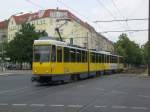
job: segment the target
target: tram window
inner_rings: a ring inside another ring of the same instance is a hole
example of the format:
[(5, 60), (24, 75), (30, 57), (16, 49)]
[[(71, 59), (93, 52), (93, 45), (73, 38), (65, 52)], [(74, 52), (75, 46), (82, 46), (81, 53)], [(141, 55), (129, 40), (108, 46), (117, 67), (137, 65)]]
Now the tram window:
[(107, 63), (110, 63), (110, 57), (111, 56), (107, 55)]
[(97, 63), (97, 53), (95, 53), (95, 63)]
[(107, 55), (105, 55), (105, 63), (107, 63)]
[(103, 53), (102, 55), (101, 53), (101, 63), (103, 63), (104, 57)]
[(115, 61), (115, 56), (113, 56), (113, 63), (117, 63)]
[(90, 62), (93, 62), (93, 54), (94, 53), (90, 52)]
[(70, 57), (69, 53), (70, 49), (66, 47), (64, 47), (64, 62), (69, 62), (70, 58)]
[(88, 54), (87, 53), (89, 52), (85, 51), (85, 61), (83, 62), (87, 62), (87, 58)]
[(94, 55), (94, 61), (96, 64), (96, 53), (94, 53), (95, 57)]
[(112, 63), (114, 63), (114, 56), (112, 56)]
[(95, 53), (91, 53), (90, 56), (91, 54), (90, 58), (91, 56), (91, 62), (93, 62), (94, 64), (95, 60)]
[(74, 49), (70, 49), (70, 56), (71, 62), (76, 62), (76, 50)]
[(99, 62), (98, 61), (98, 55), (99, 54), (95, 53), (95, 63)]
[(104, 53), (104, 63), (106, 63), (106, 55)]
[(113, 63), (115, 63), (115, 56), (113, 56)]
[(102, 53), (101, 56), (101, 63), (103, 63), (103, 58), (104, 58)]
[(94, 64), (95, 60), (95, 53), (92, 53), (92, 61)]
[(108, 60), (106, 59), (108, 58), (106, 54), (105, 57), (105, 62), (106, 64)]
[(115, 63), (115, 56), (113, 56), (113, 63)]
[(46, 62), (50, 61), (50, 52), (51, 46), (34, 46), (34, 50), (33, 48), (34, 52), (34, 57), (33, 60), (34, 58), (34, 62)]
[(98, 64), (100, 60), (99, 60), (100, 54), (96, 54), (98, 55), (97, 59), (98, 58), (97, 60), (99, 61), (97, 62)]
[(118, 57), (116, 55), (115, 57), (115, 63), (119, 62), (118, 61)]
[(77, 53), (77, 62), (81, 62), (81, 50), (77, 50), (76, 55)]
[(101, 63), (101, 54), (99, 54), (99, 63)]
[(112, 56), (110, 54), (110, 64), (112, 61)]
[(112, 63), (115, 63), (114, 58), (114, 56), (112, 56)]
[(85, 62), (85, 51), (82, 51), (82, 62)]
[(57, 62), (62, 62), (62, 47), (57, 46)]
[(52, 47), (51, 58), (51, 62), (55, 62), (56, 60), (56, 46), (52, 45)]

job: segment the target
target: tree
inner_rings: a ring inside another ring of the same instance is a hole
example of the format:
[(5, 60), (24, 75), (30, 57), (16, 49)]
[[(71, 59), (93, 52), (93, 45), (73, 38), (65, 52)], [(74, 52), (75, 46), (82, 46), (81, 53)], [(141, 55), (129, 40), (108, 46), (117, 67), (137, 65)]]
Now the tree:
[(149, 42), (145, 43), (145, 46), (144, 44), (142, 51), (143, 49), (143, 53), (144, 63), (147, 64), (148, 60), (148, 43)]
[(139, 65), (143, 63), (143, 58), (142, 51), (139, 45), (135, 43), (136, 42), (130, 40), (127, 35), (127, 34), (124, 33), (119, 36), (119, 40), (115, 43), (115, 48), (117, 53), (122, 56), (124, 57), (125, 63), (137, 65)]
[(13, 40), (8, 43), (7, 46), (6, 53), (7, 51), (7, 56), (10, 57), (11, 61), (16, 62), (23, 63), (21, 62), (26, 62), (31, 63), (32, 61), (32, 56), (33, 58), (32, 53), (33, 55), (32, 50), (33, 42), (36, 38), (37, 39), (42, 36), (46, 36), (47, 34), (46, 35), (45, 31), (41, 32), (37, 32), (36, 33), (35, 28), (34, 26), (29, 24), (30, 23), (24, 23), (26, 24), (22, 24), (22, 28), (16, 33), (16, 35)]

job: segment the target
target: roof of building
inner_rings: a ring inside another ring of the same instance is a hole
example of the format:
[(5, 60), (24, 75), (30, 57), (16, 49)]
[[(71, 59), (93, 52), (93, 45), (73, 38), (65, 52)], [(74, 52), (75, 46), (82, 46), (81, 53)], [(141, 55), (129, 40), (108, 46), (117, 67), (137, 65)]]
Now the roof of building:
[(41, 10), (37, 12), (33, 13), (28, 13), (16, 16), (11, 16), (15, 19), (16, 23), (17, 24), (21, 24), (27, 21), (28, 20), (35, 20), (43, 18), (50, 17), (53, 12), (57, 12), (57, 11), (66, 13), (67, 14), (63, 17), (66, 18), (64, 17), (69, 18), (72, 20), (74, 20), (80, 24), (84, 27), (88, 29), (89, 30), (90, 30), (94, 29), (92, 26), (85, 22), (80, 19), (73, 14), (69, 11), (68, 10), (56, 9), (48, 9), (46, 10)]
[(30, 13), (25, 13), (27, 14), (23, 14), (18, 16), (12, 16), (15, 20), (16, 24), (22, 24), (28, 20), (31, 15)]
[(7, 20), (0, 22), (0, 29), (7, 29), (8, 25), (8, 20)]

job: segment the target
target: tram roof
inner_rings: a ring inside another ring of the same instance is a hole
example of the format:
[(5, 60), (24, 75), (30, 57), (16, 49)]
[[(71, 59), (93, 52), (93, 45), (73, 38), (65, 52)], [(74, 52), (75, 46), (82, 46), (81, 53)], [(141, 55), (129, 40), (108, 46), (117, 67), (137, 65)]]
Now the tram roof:
[(34, 40), (34, 45), (47, 45), (52, 44), (62, 46), (66, 46), (68, 45), (64, 42), (61, 42), (61, 41), (46, 39), (48, 40)]

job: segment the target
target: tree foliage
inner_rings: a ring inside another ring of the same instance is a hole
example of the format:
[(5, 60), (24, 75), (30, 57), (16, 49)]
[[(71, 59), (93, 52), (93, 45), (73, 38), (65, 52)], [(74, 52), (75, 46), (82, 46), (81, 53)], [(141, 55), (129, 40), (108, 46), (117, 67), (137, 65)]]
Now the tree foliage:
[(30, 23), (27, 23), (23, 24), (20, 30), (18, 30), (20, 31), (16, 33), (16, 35), (12, 41), (10, 41), (7, 45), (7, 50), (6, 48), (7, 54), (7, 56), (10, 57), (11, 61), (16, 62), (20, 62), (20, 63), (24, 62), (28, 62), (31, 63), (32, 61), (32, 53), (33, 55), (32, 50), (33, 42), (34, 40), (39, 38), (41, 36), (48, 35), (44, 32), (37, 32), (36, 33), (35, 28), (34, 26), (29, 24)]
[(128, 38), (127, 34), (124, 33), (119, 36), (119, 40), (115, 43), (115, 48), (117, 53), (122, 56), (124, 57), (125, 63), (137, 65), (139, 65), (143, 63), (143, 54), (141, 49), (140, 46), (133, 41), (132, 41)]
[(142, 50), (143, 52), (144, 63), (146, 64), (148, 61), (148, 43), (148, 42), (144, 44), (146, 45), (144, 45)]

